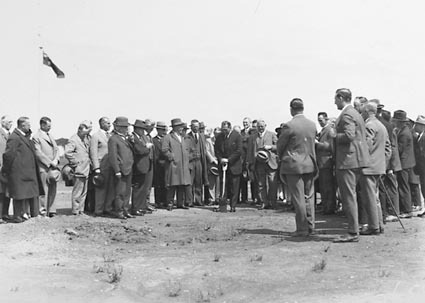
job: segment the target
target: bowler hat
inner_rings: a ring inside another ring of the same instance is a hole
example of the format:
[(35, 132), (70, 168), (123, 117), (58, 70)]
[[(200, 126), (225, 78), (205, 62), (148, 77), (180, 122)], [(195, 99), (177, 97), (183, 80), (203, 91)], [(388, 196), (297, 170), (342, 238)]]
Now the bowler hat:
[(260, 149), (257, 154), (257, 160), (261, 162), (266, 163), (268, 162), (270, 157), (270, 153), (269, 151), (264, 149)]
[(59, 181), (60, 179), (61, 172), (56, 168), (52, 169), (49, 169), (47, 175), (47, 183), (54, 183)]
[(104, 186), (105, 180), (104, 176), (102, 174), (98, 173), (97, 173), (93, 176), (92, 181), (93, 185), (96, 187), (100, 188)]
[(159, 129), (167, 129), (167, 125), (164, 123), (166, 122), (158, 121), (156, 125), (156, 128)]
[(130, 122), (129, 124), (128, 119), (127, 117), (119, 116), (120, 117), (116, 117), (115, 121), (113, 123), (114, 125), (119, 126), (130, 126)]
[(398, 110), (394, 111), (392, 119), (406, 122), (410, 120), (408, 118), (407, 120), (407, 115), (405, 111), (401, 110)]
[(184, 125), (183, 121), (179, 118), (174, 118), (176, 119), (172, 119), (171, 122), (171, 127), (182, 126)]
[(137, 119), (136, 119), (133, 125), (134, 128), (145, 128), (146, 124), (145, 125), (145, 121)]
[(219, 174), (219, 170), (217, 166), (212, 166), (209, 170), (212, 175), (218, 176)]
[(418, 124), (420, 124), (425, 125), (425, 116), (421, 115), (420, 114), (417, 118), (415, 123)]

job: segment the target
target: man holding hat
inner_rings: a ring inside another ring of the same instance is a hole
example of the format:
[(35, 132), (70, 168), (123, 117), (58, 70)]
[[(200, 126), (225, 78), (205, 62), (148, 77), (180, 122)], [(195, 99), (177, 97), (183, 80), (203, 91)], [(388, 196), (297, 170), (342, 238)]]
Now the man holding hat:
[(262, 119), (257, 120), (257, 133), (249, 137), (248, 141), (246, 161), (249, 171), (254, 172), (256, 184), (258, 191), (258, 196), (260, 204), (261, 204), (259, 209), (272, 209), (275, 207), (277, 196), (277, 177), (276, 172), (278, 167), (277, 162), (277, 151), (276, 144), (278, 140), (276, 134), (270, 131), (266, 130), (266, 122)]
[(162, 142), (164, 137), (168, 131), (168, 126), (163, 121), (157, 121), (156, 126), (157, 135), (152, 139), (154, 146), (154, 162), (153, 181), (155, 204), (156, 208), (165, 208), (167, 205), (167, 193), (165, 185), (165, 163), (166, 159), (161, 150), (162, 146)]
[(132, 179), (132, 170), (134, 161), (133, 154), (132, 145), (128, 138), (128, 128), (130, 124), (127, 117), (118, 116), (113, 123), (114, 130), (108, 142), (108, 155), (109, 165), (112, 172), (114, 183), (114, 205), (116, 217), (120, 219), (133, 218), (133, 217), (130, 213), (130, 207), (129, 203), (130, 199)]
[(282, 179), (287, 185), (288, 193), (295, 208), (296, 214), (296, 230), (293, 236), (307, 236), (314, 232), (314, 223), (315, 219), (314, 210), (314, 195), (313, 188), (315, 176), (318, 172), (316, 161), (315, 147), (316, 127), (315, 123), (305, 117), (303, 113), (304, 109), (303, 101), (298, 98), (294, 98), (290, 103), (290, 111), (293, 118), (282, 127), (281, 133), (277, 145), (277, 151), (281, 162), (280, 171), (280, 175)]
[(394, 124), (396, 135), (397, 133), (398, 148), (402, 169), (397, 174), (397, 179), (399, 192), (400, 212), (400, 218), (412, 218), (412, 211), (411, 192), (409, 182), (409, 172), (416, 164), (414, 153), (414, 146), (412, 133), (407, 124), (409, 120), (405, 111), (401, 110), (394, 111), (392, 120)]
[[(416, 120), (414, 128), (418, 135), (417, 139), (415, 142), (415, 157), (416, 161), (415, 172), (419, 175), (420, 181), (421, 186), (422, 196), (425, 197), (425, 138), (424, 134), (425, 130), (425, 116), (419, 115)], [(425, 211), (418, 216), (424, 217)]]
[(33, 141), (35, 146), (37, 159), (39, 167), (41, 179), (45, 194), (39, 197), (40, 215), (52, 217), (56, 215), (56, 207), (54, 204), (58, 179), (53, 176), (55, 173), (58, 178), (60, 177), (60, 172), (58, 168), (59, 160), (59, 154), (57, 145), (53, 137), (49, 132), (51, 128), (51, 119), (47, 117), (42, 117), (40, 120), (40, 129), (33, 137)]
[(133, 185), (131, 210), (132, 215), (141, 215), (152, 211), (148, 208), (147, 201), (147, 196), (152, 185), (154, 153), (153, 151), (154, 145), (145, 133), (145, 131), (148, 127), (144, 121), (137, 119), (133, 125), (134, 131), (133, 133), (134, 137), (133, 147), (134, 157), (133, 174), (132, 181)]
[(167, 188), (167, 194), (168, 210), (172, 210), (173, 206), (174, 196), (177, 195), (177, 208), (188, 209), (188, 207), (184, 205), (185, 193), (189, 192), (191, 181), (189, 166), (189, 156), (188, 151), (189, 147), (184, 139), (184, 129), (185, 125), (179, 117), (171, 120), (172, 131), (163, 138), (161, 150), (166, 158), (165, 167), (165, 184)]

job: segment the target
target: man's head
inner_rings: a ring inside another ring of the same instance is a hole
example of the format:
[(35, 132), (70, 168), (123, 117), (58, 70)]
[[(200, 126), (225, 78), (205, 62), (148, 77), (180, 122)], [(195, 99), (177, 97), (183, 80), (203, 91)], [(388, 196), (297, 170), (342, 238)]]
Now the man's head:
[(180, 118), (176, 118), (171, 120), (171, 125), (173, 132), (181, 136), (183, 135), (183, 128), (185, 124)]
[(230, 122), (228, 121), (223, 121), (221, 124), (221, 131), (226, 137), (231, 131), (232, 127)]
[(266, 131), (266, 126), (267, 126), (264, 120), (263, 119), (259, 119), (257, 122), (257, 130), (260, 134), (264, 133), (265, 129)]
[(107, 132), (110, 130), (111, 124), (110, 119), (107, 117), (101, 117), (99, 120), (99, 125), (100, 129), (101, 129)]
[(190, 128), (193, 133), (199, 133), (199, 121), (195, 119), (194, 118), (191, 122)]
[(213, 129), (211, 128), (206, 128), (204, 133), (207, 138), (211, 138), (213, 135)]
[(397, 110), (393, 112), (393, 116), (391, 120), (392, 124), (397, 128), (399, 129), (406, 125), (409, 120), (407, 118), (407, 113), (403, 110)]
[(127, 117), (119, 116), (120, 117), (116, 117), (115, 121), (113, 123), (114, 128), (115, 132), (120, 133), (118, 134), (126, 135), (128, 132), (128, 128), (130, 125), (130, 124)]
[(156, 125), (156, 129), (158, 136), (162, 137), (166, 135), (168, 131), (168, 128), (166, 124), (164, 123), (166, 122), (158, 121)]
[(237, 125), (233, 127), (233, 130), (240, 134), (241, 132), (241, 127), (238, 125)]
[(11, 118), (8, 116), (6, 115), (1, 117), (1, 126), (5, 129), (9, 131), (11, 128), (13, 124), (13, 122)]
[(371, 117), (373, 117), (375, 116), (377, 111), (377, 107), (376, 103), (370, 102), (368, 102), (362, 106), (362, 110), (361, 114), (364, 120), (366, 120)]
[(319, 125), (322, 127), (323, 127), (327, 124), (328, 118), (328, 116), (326, 112), (319, 112), (317, 117)]
[(245, 117), (243, 120), (243, 128), (246, 129), (250, 128), (251, 126), (251, 119), (249, 117)]
[(205, 127), (206, 129), (205, 123), (201, 121), (200, 123), (199, 121), (199, 132), (200, 134), (204, 134), (205, 132)]
[(382, 117), (385, 121), (390, 122), (391, 118), (391, 112), (387, 110), (383, 110), (382, 108), (381, 115)]
[(298, 114), (302, 114), (304, 110), (304, 107), (302, 99), (298, 98), (295, 98), (291, 100), (290, 105), (290, 111), (292, 116), (294, 116)]
[(92, 128), (92, 122), (88, 120), (83, 120), (79, 125), (77, 133), (80, 137), (82, 137), (86, 136), (91, 132)]
[(351, 103), (351, 101), (352, 95), (350, 90), (346, 88), (341, 88), (336, 90), (335, 97), (334, 96), (336, 107), (337, 105), (337, 109), (342, 110), (346, 105)]
[(29, 132), (30, 132), (31, 124), (30, 126), (30, 121), (28, 117), (20, 117), (17, 121), (17, 128), (19, 129), (26, 134)]
[(355, 98), (353, 104), (354, 108), (360, 113), (361, 113), (364, 106), (368, 101), (366, 97), (359, 96)]
[(415, 125), (415, 131), (419, 133), (421, 133), (425, 131), (425, 116), (421, 115), (419, 115), (416, 120)]
[(215, 127), (217, 128), (214, 128), (213, 134), (214, 132), (214, 137), (217, 138), (217, 137), (221, 132), (221, 128), (219, 127)]
[(257, 119), (253, 120), (251, 125), (252, 129), (257, 129), (257, 120), (255, 120)]
[(148, 118), (149, 119), (145, 119), (145, 132), (146, 130), (147, 134), (150, 134), (153, 130), (155, 127), (155, 123), (156, 125), (155, 121), (152, 120)]
[(45, 132), (49, 132), (51, 128), (51, 119), (49, 117), (45, 117), (45, 116), (41, 118), (39, 123), (40, 125), (40, 129)]

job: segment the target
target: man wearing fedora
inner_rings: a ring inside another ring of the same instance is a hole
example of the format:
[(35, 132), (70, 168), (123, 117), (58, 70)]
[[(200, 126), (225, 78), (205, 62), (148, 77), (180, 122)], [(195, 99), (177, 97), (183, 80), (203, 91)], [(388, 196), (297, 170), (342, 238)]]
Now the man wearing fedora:
[(185, 195), (190, 193), (191, 178), (189, 168), (189, 147), (184, 139), (184, 130), (185, 124), (179, 117), (171, 120), (172, 131), (163, 138), (161, 150), (166, 158), (165, 167), (165, 184), (167, 188), (167, 200), (168, 204), (167, 209), (171, 211), (173, 208), (173, 203), (175, 195), (177, 196), (177, 208), (188, 209), (184, 204)]
[[(7, 142), (13, 122), (11, 118), (7, 116), (2, 116), (0, 121), (1, 125), (0, 126), (0, 171), (3, 164), (3, 155), (6, 149)], [(10, 219), (9, 216), (10, 197), (6, 193), (6, 185), (7, 187), (6, 180), (0, 179), (0, 224), (5, 223)]]
[(293, 236), (307, 236), (314, 232), (315, 223), (313, 191), (314, 180), (315, 176), (318, 172), (316, 161), (315, 147), (316, 127), (314, 122), (306, 118), (303, 113), (304, 109), (304, 105), (302, 100), (298, 98), (294, 98), (290, 103), (290, 112), (293, 117), (290, 121), (283, 125), (277, 145), (277, 149), (280, 161), (280, 175), (282, 179), (287, 185), (288, 191), (296, 213), (296, 230)]
[(154, 146), (154, 160), (153, 183), (154, 190), (155, 208), (167, 208), (167, 193), (165, 185), (165, 164), (166, 158), (161, 150), (162, 146), (162, 142), (164, 137), (168, 131), (168, 126), (163, 121), (157, 121), (156, 126), (157, 135), (152, 139)]
[(90, 169), (90, 158), (89, 154), (90, 136), (90, 132), (92, 128), (92, 122), (86, 120), (80, 123), (76, 134), (72, 135), (65, 147), (65, 157), (68, 161), (74, 172), (74, 183), (71, 200), (72, 200), (72, 213), (75, 215), (79, 215), (84, 214), (85, 204), (88, 187), (88, 180)]
[(108, 159), (113, 181), (115, 192), (114, 190), (113, 204), (116, 217), (120, 219), (133, 218), (133, 217), (130, 213), (130, 202), (132, 179), (132, 173), (134, 161), (132, 144), (129, 140), (128, 135), (128, 128), (130, 124), (127, 117), (118, 116), (113, 123), (114, 129), (111, 137), (108, 142)]
[(225, 197), (230, 197), (230, 212), (235, 212), (239, 196), (240, 175), (242, 174), (242, 161), (241, 157), (242, 153), (242, 138), (240, 134), (233, 130), (229, 121), (223, 121), (221, 125), (221, 132), (217, 137), (215, 144), (215, 153), (218, 159), (221, 169), (220, 175), (222, 180), (224, 171), (223, 167), (227, 167), (226, 174), (226, 184), (223, 184), (222, 193), (223, 191)]
[(395, 127), (395, 131), (397, 135), (398, 149), (401, 165), (401, 170), (397, 174), (397, 179), (399, 192), (400, 208), (400, 218), (412, 218), (412, 211), (411, 192), (409, 182), (409, 175), (410, 171), (416, 164), (414, 153), (414, 146), (412, 133), (407, 124), (409, 120), (405, 111), (401, 110), (394, 111), (392, 120)]
[(246, 161), (249, 170), (254, 172), (258, 193), (259, 202), (261, 204), (259, 209), (273, 209), (275, 206), (277, 198), (277, 176), (276, 172), (278, 167), (277, 160), (277, 147), (276, 149), (277, 138), (276, 134), (266, 129), (266, 122), (262, 119), (257, 120), (257, 133), (249, 137), (248, 142)]
[(335, 242), (359, 242), (359, 236), (358, 206), (356, 188), (362, 175), (362, 169), (369, 166), (370, 162), (370, 156), (366, 140), (366, 130), (364, 120), (351, 104), (352, 95), (350, 90), (346, 88), (336, 90), (334, 100), (337, 107), (341, 112), (335, 123), (335, 127), (332, 131), (332, 135), (335, 139), (335, 165), (337, 182), (340, 190), (343, 209), (348, 221), (348, 234), (336, 239)]
[(45, 194), (39, 197), (40, 215), (52, 217), (56, 215), (56, 211), (55, 200), (57, 188), (57, 180), (53, 177), (47, 178), (54, 173), (59, 177), (60, 176), (60, 172), (58, 168), (59, 160), (59, 154), (57, 145), (53, 137), (49, 132), (51, 128), (51, 119), (48, 117), (42, 117), (40, 120), (40, 128), (36, 134), (34, 134), (33, 139), (36, 151), (36, 155), (40, 172), (41, 179)]
[(206, 187), (206, 196), (205, 200), (207, 205), (212, 205), (217, 202), (218, 202), (220, 189), (219, 184), (219, 179), (218, 160), (215, 154), (214, 147), (215, 138), (213, 132), (213, 128), (207, 128), (205, 132), (206, 149), (206, 153), (208, 173), (208, 184)]
[(105, 209), (112, 209), (112, 201), (107, 194), (111, 180), (110, 171), (108, 168), (108, 162), (107, 158), (108, 152), (108, 141), (110, 137), (109, 131), (111, 127), (111, 123), (109, 117), (101, 117), (99, 120), (99, 130), (92, 135), (90, 141), (90, 157), (94, 176), (101, 175), (103, 179), (103, 185), (95, 186), (95, 203), (94, 214), (97, 216), (103, 216)]
[[(425, 138), (424, 134), (425, 130), (425, 116), (419, 115), (416, 120), (414, 128), (418, 135), (415, 141), (415, 155), (416, 165), (414, 169), (417, 174), (419, 175), (422, 194), (423, 197), (425, 197)], [(417, 216), (424, 217), (425, 212), (423, 212)]]
[(206, 147), (205, 138), (204, 134), (199, 134), (199, 120), (193, 119), (190, 126), (191, 130), (186, 136), (185, 140), (186, 138), (188, 144), (189, 150), (189, 167), (191, 178), (191, 194), (192, 198), (191, 201), (193, 205), (199, 206), (204, 205), (203, 198), (203, 186), (208, 184), (208, 175), (206, 159)]
[(134, 138), (133, 147), (134, 159), (132, 183), (133, 183), (132, 202), (131, 211), (132, 215), (142, 215), (152, 211), (148, 208), (147, 201), (147, 196), (152, 185), (153, 172), (154, 168), (154, 146), (149, 137), (145, 133), (145, 129), (148, 127), (144, 121), (137, 119), (133, 125), (134, 130), (133, 134)]

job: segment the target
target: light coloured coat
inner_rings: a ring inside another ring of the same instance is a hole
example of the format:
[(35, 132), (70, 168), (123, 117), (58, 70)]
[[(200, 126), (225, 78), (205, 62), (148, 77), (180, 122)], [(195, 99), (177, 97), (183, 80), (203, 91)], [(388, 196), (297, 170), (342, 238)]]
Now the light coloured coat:
[(183, 137), (180, 141), (175, 133), (173, 131), (167, 135), (163, 138), (161, 151), (167, 159), (165, 163), (165, 186), (191, 185), (191, 180), (189, 168), (189, 148)]
[(39, 168), (41, 172), (47, 172), (53, 162), (56, 166), (59, 162), (59, 156), (58, 147), (53, 137), (40, 129), (37, 133), (35, 133), (33, 137), (33, 141), (35, 146), (36, 155), (38, 162)]
[(102, 161), (104, 158), (108, 153), (108, 137), (105, 131), (103, 130), (98, 130), (98, 131), (94, 133), (91, 137), (90, 141), (90, 145), (89, 149), (91, 162), (93, 170), (98, 169), (100, 169), (102, 165), (101, 166)]
[(90, 167), (89, 146), (90, 138), (91, 137), (87, 136), (82, 139), (76, 134), (74, 134), (66, 145), (65, 148), (65, 157), (69, 162), (70, 166), (74, 168), (74, 173), (76, 177), (88, 177), (90, 171)]

